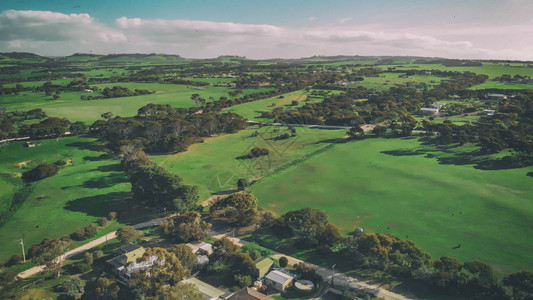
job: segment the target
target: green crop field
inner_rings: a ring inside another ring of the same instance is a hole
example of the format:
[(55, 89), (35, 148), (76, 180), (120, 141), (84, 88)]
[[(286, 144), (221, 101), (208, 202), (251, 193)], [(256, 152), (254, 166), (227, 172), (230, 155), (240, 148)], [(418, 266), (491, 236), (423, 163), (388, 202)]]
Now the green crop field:
[[(259, 129), (255, 126), (235, 134), (216, 137), (206, 139), (204, 143), (192, 145), (187, 152), (170, 155), (162, 155), (152, 156), (152, 160), (183, 178), (186, 183), (199, 186), (201, 199), (205, 200), (213, 193), (222, 191), (236, 187), (236, 183), (239, 178), (259, 178), (270, 174), (279, 168), (291, 163), (296, 160), (302, 159), (316, 151), (322, 149), (329, 144), (322, 141), (341, 139), (345, 134), (346, 130), (325, 130), (302, 128), (296, 128), (298, 136), (283, 140), (273, 140), (272, 137), (278, 136), (282, 133), (287, 132), (287, 128), (268, 126)], [(254, 159), (237, 159), (248, 154), (253, 147), (264, 147), (270, 150), (270, 156)], [(256, 131), (262, 134), (256, 137), (250, 136)]]
[[(431, 147), (425, 147), (416, 139), (368, 139), (336, 145), (330, 150), (310, 158), (302, 164), (264, 179), (251, 188), (262, 206), (280, 213), (305, 207), (312, 207), (326, 211), (332, 221), (345, 233), (361, 226), (367, 232), (391, 233), (401, 238), (412, 240), (435, 257), (446, 255), (453, 256), (463, 261), (472, 260), (481, 260), (494, 266), (497, 271), (503, 273), (533, 268), (533, 259), (529, 254), (533, 249), (533, 228), (527, 224), (533, 212), (533, 179), (525, 174), (533, 171), (533, 167), (504, 170), (482, 170), (462, 161), (461, 157), (437, 151), (433, 153)], [(460, 244), (460, 249), (452, 249)]]
[[(0, 229), (0, 238), (2, 242), (0, 249), (0, 261), (4, 261), (14, 254), (20, 254), (20, 247), (19, 240), (24, 234), (24, 240), (27, 247), (39, 242), (46, 237), (57, 238), (72, 233), (78, 228), (82, 228), (102, 217), (106, 216), (109, 211), (122, 209), (118, 204), (129, 195), (130, 185), (126, 177), (119, 167), (119, 161), (111, 160), (109, 155), (101, 151), (99, 144), (94, 139), (74, 137), (38, 141), (43, 145), (32, 148), (23, 147), (24, 142), (16, 142), (0, 147), (0, 172), (3, 180), (0, 181), (0, 198), (2, 202), (0, 207), (5, 209), (6, 203), (14, 191), (21, 188), (23, 182), (16, 177), (43, 162), (52, 163), (62, 159), (68, 161), (69, 165), (61, 167), (59, 173), (52, 177), (33, 183), (33, 191), (25, 202), (8, 221)], [(110, 230), (119, 226), (116, 222), (111, 225)]]

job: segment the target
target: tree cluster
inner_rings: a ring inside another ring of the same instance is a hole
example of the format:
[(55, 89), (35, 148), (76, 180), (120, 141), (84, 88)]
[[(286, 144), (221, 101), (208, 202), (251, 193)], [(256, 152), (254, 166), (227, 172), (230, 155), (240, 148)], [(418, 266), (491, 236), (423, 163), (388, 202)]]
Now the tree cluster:
[(173, 153), (186, 151), (189, 145), (202, 141), (201, 138), (221, 133), (233, 133), (246, 127), (246, 120), (238, 115), (231, 113), (210, 113), (192, 114), (174, 109), (168, 105), (154, 104), (149, 104), (140, 108), (136, 117), (128, 118), (117, 117), (96, 121), (91, 127), (91, 133), (95, 134), (108, 142), (108, 147), (118, 153), (121, 146), (130, 145), (148, 152), (168, 152)]

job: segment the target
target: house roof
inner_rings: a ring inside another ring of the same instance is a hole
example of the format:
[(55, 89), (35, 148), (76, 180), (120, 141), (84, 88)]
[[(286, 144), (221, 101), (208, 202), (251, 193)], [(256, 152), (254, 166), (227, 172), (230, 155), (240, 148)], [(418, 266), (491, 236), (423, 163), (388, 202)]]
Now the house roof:
[(261, 259), (257, 259), (254, 263), (256, 267), (259, 271), (259, 276), (260, 278), (264, 277), (266, 273), (270, 270), (270, 268), (274, 263), (274, 261), (268, 258), (259, 258)]
[(218, 297), (224, 294), (225, 292), (202, 281), (196, 278), (192, 277), (191, 278), (185, 279), (180, 282), (184, 283), (188, 283), (193, 284), (196, 286), (200, 293), (201, 293), (208, 299)]
[(119, 249), (119, 251), (126, 253), (136, 250), (140, 248), (142, 248), (142, 246), (131, 243), (127, 243), (129, 244), (122, 245)]
[(274, 299), (257, 291), (251, 288), (247, 287), (237, 292), (230, 296), (227, 300), (271, 300)]
[(119, 267), (117, 271), (122, 272), (124, 269), (125, 275), (130, 276), (133, 272), (143, 270), (149, 267), (153, 266), (154, 262), (159, 258), (155, 255), (151, 255), (148, 260), (144, 261), (136, 262), (132, 262), (131, 264), (124, 266)]
[(284, 273), (277, 270), (275, 270), (271, 272), (266, 276), (266, 279), (268, 279), (276, 283), (284, 284), (288, 281), (292, 280), (293, 278), (293, 277), (289, 275)]
[(212, 253), (213, 249), (211, 244), (200, 241), (201, 242), (194, 243), (190, 243), (186, 244), (187, 246), (191, 248), (192, 252), (196, 254), (196, 253), (198, 250), (202, 250), (208, 253)]

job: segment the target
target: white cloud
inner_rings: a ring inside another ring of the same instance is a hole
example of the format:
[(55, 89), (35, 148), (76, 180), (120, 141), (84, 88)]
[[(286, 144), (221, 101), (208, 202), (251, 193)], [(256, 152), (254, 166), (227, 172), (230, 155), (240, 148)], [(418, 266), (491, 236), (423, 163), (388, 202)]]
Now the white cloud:
[(522, 37), (532, 35), (532, 24), (495, 25), (487, 26), (480, 24), (465, 28), (456, 23), (449, 26), (426, 24), (422, 26), (395, 26), (388, 24), (354, 25), (351, 18), (340, 19), (336, 24), (324, 25), (311, 24), (307, 27), (285, 27), (266, 24), (245, 24), (226, 22), (148, 19), (121, 17), (112, 24), (107, 25), (99, 22), (87, 14), (65, 14), (43, 11), (18, 11), (11, 10), (0, 13), (0, 51), (27, 51), (45, 55), (67, 55), (77, 52), (112, 53), (173, 53), (192, 58), (211, 57), (229, 54), (246, 56), (251, 58), (298, 57), (317, 55), (402, 55), (435, 56), (466, 58), (496, 58), (533, 60), (533, 42)]

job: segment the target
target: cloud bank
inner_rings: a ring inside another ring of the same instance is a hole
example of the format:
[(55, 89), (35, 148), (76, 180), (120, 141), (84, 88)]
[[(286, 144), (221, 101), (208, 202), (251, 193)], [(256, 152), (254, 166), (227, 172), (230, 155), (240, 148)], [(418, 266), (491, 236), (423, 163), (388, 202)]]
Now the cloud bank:
[(239, 55), (251, 58), (294, 58), (318, 55), (393, 55), (434, 56), (457, 58), (484, 58), (533, 60), (533, 42), (522, 38), (531, 33), (532, 24), (501, 26), (472, 25), (466, 28), (458, 24), (444, 28), (427, 24), (423, 26), (393, 26), (385, 24), (357, 25), (349, 18), (344, 18), (331, 25), (316, 25), (312, 21), (301, 27), (288, 27), (265, 24), (243, 24), (228, 22), (148, 19), (120, 17), (112, 24), (103, 24), (87, 14), (65, 14), (47, 11), (24, 11), (8, 10), (0, 13), (0, 52), (22, 51), (53, 56), (69, 55), (73, 53), (159, 53), (178, 54), (184, 57), (195, 58), (216, 57), (222, 55)]

